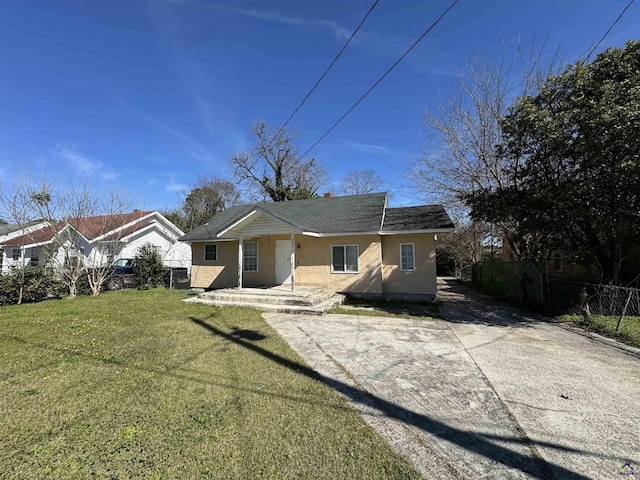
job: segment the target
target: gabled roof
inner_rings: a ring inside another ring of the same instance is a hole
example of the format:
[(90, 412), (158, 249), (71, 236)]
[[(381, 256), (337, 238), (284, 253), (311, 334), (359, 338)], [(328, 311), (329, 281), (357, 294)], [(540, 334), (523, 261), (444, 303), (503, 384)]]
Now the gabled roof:
[[(390, 233), (395, 231), (438, 230), (448, 229), (454, 227), (442, 206), (405, 207), (400, 209), (386, 209), (386, 192), (369, 194), (338, 197), (327, 197), (282, 202), (241, 205), (232, 207), (220, 213), (207, 223), (191, 231), (179, 239), (186, 242), (205, 241), (221, 238), (221, 234), (256, 212), (277, 218), (306, 234), (329, 235)], [(391, 218), (387, 222), (385, 212), (391, 212)], [(383, 216), (385, 220), (383, 227)]]
[(136, 210), (136, 211), (124, 214), (95, 216), (64, 220), (48, 227), (42, 228), (33, 232), (16, 237), (3, 244), (7, 247), (16, 247), (35, 244), (45, 244), (53, 241), (54, 237), (67, 227), (71, 227), (88, 240), (92, 241), (99, 237), (147, 216), (154, 212)]
[(18, 231), (24, 228), (27, 228), (42, 222), (41, 220), (36, 220), (23, 225), (13, 224), (6, 224), (0, 225), (0, 236), (7, 235)]

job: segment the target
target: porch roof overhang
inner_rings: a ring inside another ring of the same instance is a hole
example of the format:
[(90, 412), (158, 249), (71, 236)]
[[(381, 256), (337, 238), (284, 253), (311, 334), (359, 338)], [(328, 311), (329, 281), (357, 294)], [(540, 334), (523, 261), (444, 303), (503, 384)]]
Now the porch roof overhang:
[(259, 207), (255, 207), (254, 209), (228, 226), (217, 233), (216, 238), (220, 240), (231, 239), (237, 239), (241, 236), (245, 237), (282, 234), (303, 233), (303, 229), (296, 225), (278, 216)]

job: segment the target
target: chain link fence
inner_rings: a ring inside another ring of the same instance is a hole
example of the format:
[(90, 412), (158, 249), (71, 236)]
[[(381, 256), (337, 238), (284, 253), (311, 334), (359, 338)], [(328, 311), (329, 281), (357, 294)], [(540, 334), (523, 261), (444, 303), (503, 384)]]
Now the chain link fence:
[(512, 300), (533, 309), (552, 315), (559, 315), (567, 313), (584, 313), (594, 315), (616, 316), (622, 318), (626, 316), (640, 316), (640, 289), (580, 282), (547, 276), (540, 265), (515, 262), (487, 261), (473, 267), (473, 283), (487, 292)]

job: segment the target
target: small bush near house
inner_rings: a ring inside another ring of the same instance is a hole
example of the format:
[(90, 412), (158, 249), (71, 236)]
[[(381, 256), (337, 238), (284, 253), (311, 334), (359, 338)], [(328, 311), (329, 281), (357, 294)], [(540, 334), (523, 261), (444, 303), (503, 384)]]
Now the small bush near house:
[(151, 243), (146, 243), (138, 249), (135, 256), (134, 273), (136, 276), (139, 290), (146, 290), (150, 288), (154, 288), (161, 284), (163, 277), (163, 266), (160, 254), (156, 248)]
[(18, 302), (25, 303), (33, 303), (53, 298), (62, 298), (65, 294), (68, 288), (57, 277), (52, 269), (46, 266), (38, 267), (13, 267), (8, 274), (0, 275), (0, 306), (17, 304)]

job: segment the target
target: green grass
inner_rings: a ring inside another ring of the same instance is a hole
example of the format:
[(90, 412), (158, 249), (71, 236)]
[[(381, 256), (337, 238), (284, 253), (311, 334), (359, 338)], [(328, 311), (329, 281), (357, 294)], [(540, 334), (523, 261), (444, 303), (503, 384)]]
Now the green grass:
[(434, 316), (438, 318), (439, 302), (412, 302), (396, 300), (374, 299), (366, 299), (351, 297), (347, 297), (345, 303), (341, 306), (332, 309), (327, 313), (372, 316), (413, 319), (418, 318), (428, 319), (432, 320)]
[(352, 410), (347, 401), (323, 383), (304, 374), (304, 363), (265, 322), (256, 310), (181, 304), (184, 293), (159, 289), (145, 292), (125, 291), (105, 293), (96, 298), (87, 297), (0, 308), (0, 462), (3, 479), (147, 478), (151, 479), (200, 478), (242, 479), (249, 478), (419, 478), (419, 474)]
[(556, 318), (560, 321), (574, 323), (586, 329), (620, 341), (629, 345), (640, 348), (640, 316), (634, 316), (624, 317), (618, 332), (615, 332), (619, 317), (612, 316), (592, 315), (590, 319), (586, 320), (580, 315), (565, 315)]

